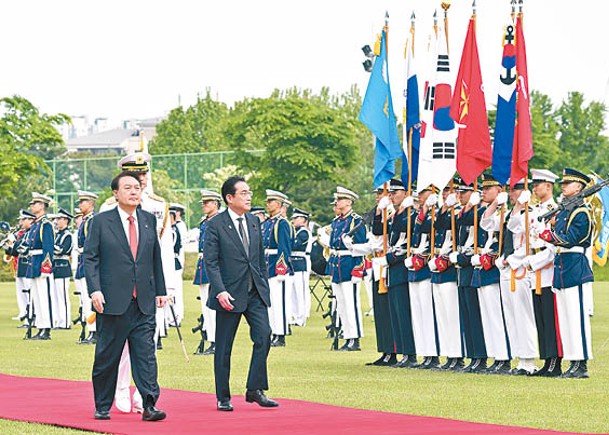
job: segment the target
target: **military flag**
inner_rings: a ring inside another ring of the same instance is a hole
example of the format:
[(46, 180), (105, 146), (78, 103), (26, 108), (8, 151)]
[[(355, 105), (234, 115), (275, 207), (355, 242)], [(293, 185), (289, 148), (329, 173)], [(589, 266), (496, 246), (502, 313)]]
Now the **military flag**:
[[(606, 264), (609, 251), (609, 187), (605, 186), (598, 193), (598, 195), (602, 204), (602, 210), (600, 218), (600, 223), (597, 237), (595, 239), (592, 251), (592, 257), (595, 263), (602, 267)], [(597, 184), (602, 182), (602, 178), (595, 176), (595, 180)]]
[(381, 36), (380, 52), (375, 61), (359, 116), (359, 120), (373, 133), (376, 139), (374, 169), (374, 186), (379, 187), (392, 178), (395, 174), (395, 160), (401, 157), (403, 153), (398, 135), (396, 119), (393, 108), (387, 59), (387, 42), (386, 29), (384, 29)]
[(404, 154), (402, 164), (402, 171), (401, 178), (404, 185), (410, 187), (409, 182), (409, 166), (411, 173), (410, 181), (415, 182), (418, 176), (419, 152), (421, 133), (420, 104), (418, 79), (415, 62), (414, 49), (414, 25), (411, 29), (411, 37), (407, 40), (405, 49), (406, 69), (406, 78), (404, 94), (405, 98), (405, 116), (403, 142), (403, 146)]
[(426, 84), (423, 105), (423, 123), (419, 162), (419, 175), (416, 189), (420, 191), (432, 185), (441, 190), (450, 182), (454, 175), (456, 167), (456, 140), (457, 132), (454, 122), (449, 113), (452, 97), (449, 57), (445, 38), (440, 37), (435, 40), (436, 47), (434, 59), (435, 64), (429, 80)]
[(517, 16), (516, 31), (516, 68), (518, 76), (517, 87), (517, 115), (515, 136), (514, 141), (510, 182), (511, 187), (521, 179), (528, 176), (528, 162), (534, 156), (533, 148), (528, 79), (525, 38), (523, 31), (522, 12)]
[[(510, 178), (512, 163), (512, 154), (514, 146), (514, 141), (516, 118), (516, 89), (517, 83), (516, 60), (516, 48), (514, 44), (515, 34), (514, 26), (511, 24), (506, 27), (504, 36), (503, 53), (501, 63), (500, 81), (497, 106), (492, 163), (492, 176), (503, 185)], [(519, 177), (517, 181), (523, 177)]]
[(459, 126), (456, 164), (457, 170), (465, 183), (470, 185), (492, 162), (492, 154), (484, 94), (475, 31), (475, 16), (471, 16), (469, 24), (459, 70), (454, 90), (450, 111), (451, 117)]

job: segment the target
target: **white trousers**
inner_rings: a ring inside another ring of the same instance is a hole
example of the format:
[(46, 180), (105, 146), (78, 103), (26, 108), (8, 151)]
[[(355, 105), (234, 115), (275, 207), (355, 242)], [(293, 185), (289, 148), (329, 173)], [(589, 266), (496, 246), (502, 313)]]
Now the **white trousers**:
[(332, 283), (332, 290), (335, 297), (337, 314), (340, 321), (344, 339), (351, 339), (364, 337), (361, 305), (360, 290), (360, 282), (347, 281), (340, 283)]
[(293, 320), (293, 323), (299, 326), (304, 326), (309, 315), (309, 311), (307, 311), (307, 297), (309, 298), (308, 305), (310, 309), (310, 292), (308, 283), (309, 281), (309, 273), (305, 271), (295, 272), (292, 278), (291, 294), (292, 312), (291, 316)]
[(70, 277), (65, 278), (56, 278), (54, 281), (55, 295), (55, 300), (56, 304), (53, 309), (54, 317), (54, 326), (60, 328), (69, 328), (71, 320), (71, 305), (69, 293), (70, 281)]
[[(515, 280), (515, 291), (511, 292), (511, 281), (509, 269), (505, 276), (502, 274), (500, 285), (505, 319), (505, 324), (508, 334), (512, 357), (517, 357), (523, 359), (530, 359), (539, 357), (538, 341), (533, 302), (533, 294), (531, 288), (535, 289), (535, 274), (527, 273), (524, 278)], [(519, 276), (522, 274), (522, 270), (518, 270), (515, 275)]]
[[(86, 321), (93, 312), (92, 307), (92, 303), (89, 295), (85, 277), (75, 280), (76, 289), (79, 293), (80, 303), (82, 307), (82, 320)], [(96, 332), (96, 322), (90, 323), (92, 324), (87, 323), (87, 328), (89, 332)]]
[(292, 285), (292, 281), (291, 276), (286, 275), (284, 281), (281, 283), (277, 277), (269, 278), (269, 282), (271, 306), (268, 308), (270, 325), (273, 335), (287, 335), (288, 333), (289, 318), (292, 312), (290, 292)]
[(579, 286), (553, 290), (556, 294), (556, 305), (561, 339), (563, 347), (563, 357), (568, 360), (575, 361), (593, 359), (592, 346), (590, 316), (586, 309), (590, 307), (590, 303), (588, 300), (592, 283), (586, 283)]
[(483, 286), (478, 289), (481, 317), (483, 327), (485, 343), (488, 357), (494, 358), (497, 360), (506, 360), (511, 359), (508, 349), (508, 340), (504, 322), (503, 310), (501, 292), (499, 284), (492, 284), (487, 286)]
[(367, 268), (367, 273), (363, 278), (363, 280), (370, 309), (371, 311), (373, 308), (373, 297), (372, 293), (373, 289), (372, 272), (372, 268), (368, 269)]
[(22, 290), (30, 290), (31, 284), (29, 279), (24, 277), (16, 277), (16, 298), (19, 311), (18, 317), (23, 317), (27, 315), (28, 306), (29, 302), (29, 298), (28, 293), (26, 293)]
[(440, 284), (432, 284), (433, 298), (434, 303), (440, 348), (440, 355), (450, 358), (458, 358), (463, 357), (461, 346), (461, 333), (459, 311), (458, 289), (456, 282), (448, 282)]
[(35, 316), (35, 327), (39, 329), (53, 328), (52, 320), (53, 316), (52, 310), (54, 289), (54, 281), (51, 275), (50, 277), (31, 278), (31, 294)]
[(422, 281), (409, 283), (409, 287), (411, 307), (411, 315), (415, 347), (417, 354), (425, 357), (432, 356), (439, 356), (436, 341), (436, 331), (433, 304), (433, 295), (431, 279), (427, 279)]
[[(120, 360), (118, 370), (117, 384), (115, 397), (117, 404), (117, 408), (128, 413), (131, 406), (130, 383), (131, 385), (131, 361), (130, 359), (128, 342), (126, 342)], [(133, 397), (133, 408), (143, 408), (143, 401), (139, 392), (136, 387)]]
[(201, 301), (202, 309), (202, 313), (204, 320), (204, 329), (206, 332), (207, 337), (207, 341), (211, 342), (215, 342), (216, 324), (216, 311), (211, 309), (206, 306), (209, 295), (209, 284), (200, 284), (199, 287), (199, 292)]

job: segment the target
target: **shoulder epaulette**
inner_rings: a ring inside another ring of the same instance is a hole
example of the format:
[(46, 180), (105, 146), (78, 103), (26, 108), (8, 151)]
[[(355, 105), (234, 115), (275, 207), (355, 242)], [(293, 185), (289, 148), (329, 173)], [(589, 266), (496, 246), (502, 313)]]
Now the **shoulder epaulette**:
[(148, 194), (148, 197), (153, 200), (160, 202), (166, 202), (165, 199), (153, 193), (149, 193), (151, 194)]
[(117, 202), (115, 197), (114, 196), (110, 196), (104, 203), (106, 205), (112, 205), (116, 203)]

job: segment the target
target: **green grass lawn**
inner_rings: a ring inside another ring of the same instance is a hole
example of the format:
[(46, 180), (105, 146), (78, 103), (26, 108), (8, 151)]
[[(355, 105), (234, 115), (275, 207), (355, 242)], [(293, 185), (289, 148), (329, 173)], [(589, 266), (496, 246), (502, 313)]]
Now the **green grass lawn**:
[[(269, 397), (298, 399), (351, 407), (457, 419), (462, 420), (568, 431), (609, 433), (607, 410), (609, 403), (609, 283), (596, 283), (595, 288), (595, 315), (592, 320), (594, 360), (589, 363), (591, 378), (587, 380), (541, 379), (533, 378), (471, 375), (373, 367), (365, 367), (365, 363), (377, 358), (373, 318), (365, 317), (365, 337), (362, 341), (363, 352), (345, 353), (331, 352), (321, 313), (313, 311), (309, 324), (304, 328), (295, 328), (285, 348), (272, 349), (269, 361), (270, 383)], [(79, 331), (53, 331), (51, 342), (22, 341), (24, 332), (11, 317), (16, 314), (14, 287), (13, 283), (0, 283), (0, 373), (90, 381), (94, 347), (75, 345)], [(159, 380), (161, 387), (213, 393), (213, 357), (191, 356), (190, 364), (186, 363), (174, 329), (159, 353)], [(243, 394), (251, 349), (246, 323), (241, 326), (234, 348), (231, 381), (232, 394)], [(188, 351), (192, 354), (198, 343), (198, 336), (189, 333), (200, 310), (200, 303), (195, 299), (198, 289), (187, 281), (185, 287), (187, 312), (183, 330)], [(54, 434), (80, 432), (40, 425), (0, 420), (0, 433)], [(74, 315), (79, 304), (73, 296)]]

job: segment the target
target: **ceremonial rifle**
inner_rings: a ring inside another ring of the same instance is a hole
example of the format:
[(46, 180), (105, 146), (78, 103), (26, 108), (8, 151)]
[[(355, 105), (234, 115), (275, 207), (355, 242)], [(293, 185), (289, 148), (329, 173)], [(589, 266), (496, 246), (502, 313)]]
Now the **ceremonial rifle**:
[(566, 210), (570, 212), (583, 205), (586, 198), (599, 192), (605, 186), (609, 185), (609, 178), (584, 189), (578, 193), (570, 197), (565, 198), (559, 203), (557, 208), (553, 209), (538, 217), (538, 221), (547, 221), (561, 211)]

